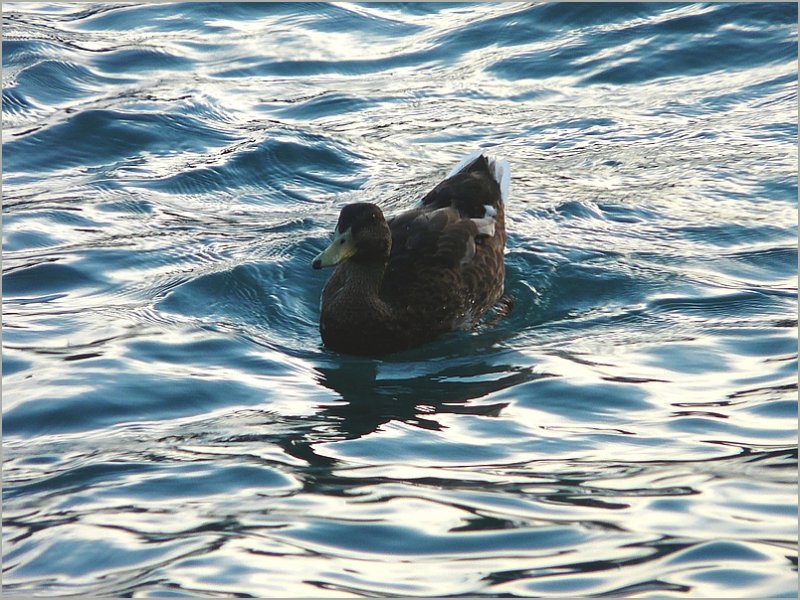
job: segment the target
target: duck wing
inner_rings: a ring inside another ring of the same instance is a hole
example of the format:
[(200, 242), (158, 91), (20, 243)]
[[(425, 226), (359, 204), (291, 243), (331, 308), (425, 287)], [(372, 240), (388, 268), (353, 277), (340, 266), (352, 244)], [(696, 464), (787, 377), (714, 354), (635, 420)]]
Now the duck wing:
[(484, 225), (484, 220), (467, 218), (454, 208), (450, 206), (433, 210), (417, 209), (403, 214), (390, 220), (389, 224), (392, 234), (392, 250), (389, 262), (389, 270), (394, 271), (403, 267), (410, 268), (423, 266), (425, 263), (446, 268), (455, 268), (474, 254), (474, 241), (481, 233), (480, 226), (487, 234), (491, 228), (489, 224)]
[(494, 296), (498, 283), (501, 288), (504, 274), (503, 251), (505, 240), (503, 202), (507, 188), (507, 164), (480, 154), (466, 159), (452, 171), (450, 175), (423, 198), (419, 207), (395, 217), (388, 222), (392, 233), (392, 249), (381, 292), (382, 296), (410, 306), (424, 306), (448, 294), (466, 298)]

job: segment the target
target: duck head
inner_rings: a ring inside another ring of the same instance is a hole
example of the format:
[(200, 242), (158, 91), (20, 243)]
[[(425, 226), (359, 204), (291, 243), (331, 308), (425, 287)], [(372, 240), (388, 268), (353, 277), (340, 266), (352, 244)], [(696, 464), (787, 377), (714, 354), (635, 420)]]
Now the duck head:
[(334, 238), (330, 245), (313, 259), (312, 265), (315, 269), (337, 265), (347, 260), (359, 263), (370, 264), (374, 263), (385, 264), (389, 257), (391, 246), (391, 233), (380, 207), (370, 203), (353, 203), (345, 206), (341, 211), (334, 233)]

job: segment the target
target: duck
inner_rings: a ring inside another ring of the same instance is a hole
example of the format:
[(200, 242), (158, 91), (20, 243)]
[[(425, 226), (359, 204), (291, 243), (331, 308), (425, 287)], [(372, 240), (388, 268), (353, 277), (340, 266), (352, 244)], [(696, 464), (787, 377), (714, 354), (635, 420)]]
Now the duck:
[(331, 243), (312, 260), (312, 268), (336, 267), (322, 290), (320, 305), (320, 335), (325, 348), (346, 354), (376, 356), (407, 350), (429, 342), (447, 332), (474, 327), (503, 294), (505, 274), (505, 206), (510, 190), (510, 168), (507, 160), (479, 150), (464, 158), (413, 208), (387, 219), (378, 205), (368, 202), (350, 203), (341, 209)]

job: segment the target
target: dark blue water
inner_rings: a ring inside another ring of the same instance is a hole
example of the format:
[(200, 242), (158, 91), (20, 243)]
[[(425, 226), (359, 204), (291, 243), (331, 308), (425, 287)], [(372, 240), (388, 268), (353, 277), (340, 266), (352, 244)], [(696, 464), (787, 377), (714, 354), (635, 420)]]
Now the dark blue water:
[[(631, 596), (742, 597), (797, 596), (797, 4), (364, 4), (5, 4), (3, 22), (3, 591), (42, 595), (181, 596)], [(465, 155), (480, 147), (507, 158), (512, 168), (506, 291), (515, 301), (508, 317), (384, 359), (346, 357), (323, 349), (317, 331), (322, 275), (309, 262), (326, 244), (344, 202), (375, 201), (389, 214), (410, 207)]]

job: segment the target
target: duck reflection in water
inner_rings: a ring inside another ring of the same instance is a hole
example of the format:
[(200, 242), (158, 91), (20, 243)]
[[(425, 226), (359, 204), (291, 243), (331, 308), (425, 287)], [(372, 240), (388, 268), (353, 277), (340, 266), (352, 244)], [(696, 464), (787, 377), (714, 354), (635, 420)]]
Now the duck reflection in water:
[[(380, 426), (392, 421), (397, 421), (428, 430), (441, 430), (444, 426), (436, 420), (436, 415), (443, 413), (458, 413), (497, 418), (508, 402), (482, 403), (478, 400), (492, 393), (544, 375), (533, 373), (532, 368), (474, 362), (474, 355), (470, 360), (450, 361), (433, 372), (428, 361), (402, 361), (394, 362), (364, 359), (348, 359), (317, 368), (320, 383), (338, 394), (344, 402), (322, 407), (321, 413), (335, 430), (337, 439), (355, 439), (375, 432)], [(332, 433), (329, 428), (326, 437)]]

